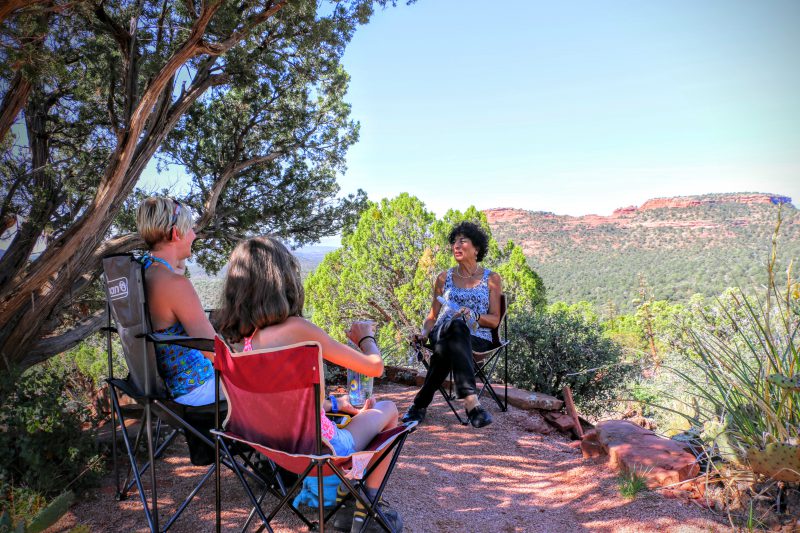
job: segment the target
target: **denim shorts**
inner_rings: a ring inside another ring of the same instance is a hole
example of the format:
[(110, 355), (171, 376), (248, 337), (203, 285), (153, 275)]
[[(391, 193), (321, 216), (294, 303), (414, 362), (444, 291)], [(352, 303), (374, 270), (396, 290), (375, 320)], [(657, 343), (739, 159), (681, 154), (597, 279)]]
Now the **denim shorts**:
[[(202, 406), (212, 404), (215, 402), (214, 386), (215, 380), (210, 378), (209, 380), (189, 392), (174, 399), (175, 402), (183, 405), (192, 406)], [(220, 400), (224, 402), (225, 398), (224, 392), (220, 386)]]
[(332, 446), (337, 456), (343, 457), (348, 456), (355, 452), (355, 443), (352, 435), (348, 430), (339, 428), (337, 427), (334, 437), (330, 441), (331, 446)]

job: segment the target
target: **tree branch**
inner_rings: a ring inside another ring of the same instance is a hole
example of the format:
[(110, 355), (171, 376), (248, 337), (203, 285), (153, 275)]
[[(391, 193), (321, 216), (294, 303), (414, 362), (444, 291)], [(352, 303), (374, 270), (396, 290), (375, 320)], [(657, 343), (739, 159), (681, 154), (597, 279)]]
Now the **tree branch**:
[(98, 331), (108, 321), (105, 309), (80, 321), (76, 326), (69, 331), (63, 334), (44, 338), (38, 341), (28, 353), (21, 361), (22, 366), (26, 368), (46, 360), (55, 355), (63, 352), (75, 346), (86, 337)]
[(282, 151), (277, 151), (264, 156), (255, 157), (237, 164), (231, 164), (227, 165), (220, 176), (213, 185), (204, 204), (204, 213), (198, 222), (195, 229), (196, 232), (201, 231), (214, 217), (219, 197), (231, 178), (252, 167), (275, 160), (282, 155)]
[(226, 39), (219, 43), (209, 43), (203, 42), (201, 45), (202, 52), (211, 55), (220, 55), (228, 51), (253, 30), (254, 27), (264, 22), (274, 15), (285, 6), (288, 0), (281, 0), (269, 8), (253, 16), (246, 22), (241, 30), (235, 31)]

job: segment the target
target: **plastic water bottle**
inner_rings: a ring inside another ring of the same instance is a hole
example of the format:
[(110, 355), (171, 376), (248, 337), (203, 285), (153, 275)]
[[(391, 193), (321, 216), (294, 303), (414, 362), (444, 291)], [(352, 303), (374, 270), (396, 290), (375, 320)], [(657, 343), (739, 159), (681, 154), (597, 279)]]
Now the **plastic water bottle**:
[(359, 407), (363, 406), (366, 400), (372, 396), (373, 383), (374, 379), (349, 369), (347, 370), (348, 384), (348, 392), (351, 405), (355, 407)]
[[(366, 400), (372, 396), (374, 379), (347, 368), (348, 393), (351, 405), (355, 407), (359, 407), (363, 406)], [(351, 346), (355, 348), (355, 344), (348, 339), (347, 343)]]
[[(472, 332), (476, 332), (478, 328), (478, 324), (471, 312), (466, 315), (462, 315), (467, 325)], [(447, 307), (454, 312), (458, 312), (461, 308), (452, 302), (447, 300), (441, 296), (437, 296), (437, 300), (443, 305)]]

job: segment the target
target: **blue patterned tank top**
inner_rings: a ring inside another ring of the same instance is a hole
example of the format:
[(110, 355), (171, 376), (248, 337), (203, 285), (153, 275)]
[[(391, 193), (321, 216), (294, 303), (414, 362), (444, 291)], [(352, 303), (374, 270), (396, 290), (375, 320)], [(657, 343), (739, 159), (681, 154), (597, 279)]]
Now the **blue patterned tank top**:
[[(212, 363), (200, 351), (176, 345), (155, 343), (155, 347), (158, 369), (167, 387), (174, 398), (185, 395), (209, 381), (214, 379), (214, 373)], [(181, 323), (178, 322), (167, 328), (155, 332), (173, 336), (186, 336), (187, 332)], [(155, 262), (164, 264), (168, 269), (173, 270), (169, 264), (159, 258), (147, 254), (142, 259), (145, 270)]]
[[(214, 373), (212, 363), (200, 351), (180, 346), (168, 344), (155, 344), (158, 365), (160, 373), (173, 397), (177, 398), (190, 392), (210, 380), (214, 380)], [(171, 326), (156, 332), (174, 336), (184, 336), (188, 333), (179, 321)]]
[[(443, 290), (443, 298), (449, 302), (453, 302), (459, 308), (466, 307), (479, 314), (486, 314), (489, 310), (489, 295), (488, 278), (490, 273), (490, 269), (484, 269), (483, 275), (478, 285), (472, 288), (460, 288), (455, 286), (452, 279), (453, 268), (447, 271), (446, 279)], [(436, 323), (436, 327), (455, 313), (448, 307), (443, 305), (440, 310)], [(485, 327), (479, 327), (477, 331), (473, 333), (474, 336), (485, 339), (491, 342), (492, 339), (491, 330)]]

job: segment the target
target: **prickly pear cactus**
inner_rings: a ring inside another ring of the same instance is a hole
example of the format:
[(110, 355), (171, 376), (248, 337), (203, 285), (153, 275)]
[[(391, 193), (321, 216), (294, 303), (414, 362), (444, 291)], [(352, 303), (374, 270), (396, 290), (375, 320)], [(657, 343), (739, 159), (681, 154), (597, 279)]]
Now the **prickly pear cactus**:
[(772, 374), (766, 378), (767, 382), (796, 392), (800, 392), (800, 374), (796, 374), (792, 377), (788, 377), (781, 374)]
[(775, 443), (771, 443), (763, 450), (753, 447), (748, 448), (747, 453), (747, 458), (753, 471), (757, 473), (761, 473), (779, 481), (795, 482), (800, 482), (800, 446), (788, 444)]
[(730, 436), (728, 432), (728, 421), (722, 422), (715, 420), (711, 420), (703, 423), (703, 430), (700, 436), (703, 441), (710, 444), (715, 444), (722, 458), (737, 465), (742, 465), (742, 461), (740, 457), (740, 450), (735, 447), (731, 444)]

